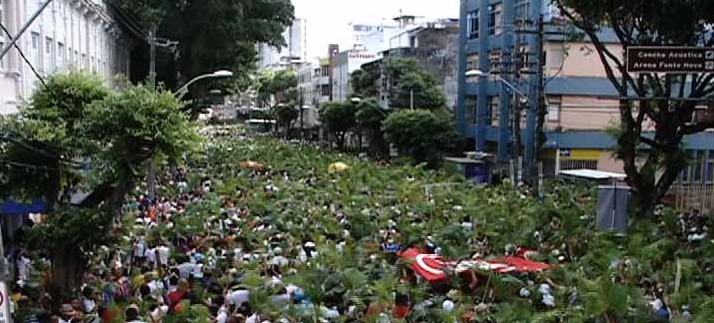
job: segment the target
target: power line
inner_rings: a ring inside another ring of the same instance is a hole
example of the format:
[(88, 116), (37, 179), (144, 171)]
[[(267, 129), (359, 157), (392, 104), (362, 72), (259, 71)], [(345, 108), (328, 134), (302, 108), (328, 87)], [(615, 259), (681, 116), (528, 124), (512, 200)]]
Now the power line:
[[(39, 74), (35, 68), (27, 58), (23, 52), (16, 43), (13, 43), (14, 48), (17, 49), (18, 52), (22, 58), (27, 64), (35, 75), (38, 78), (45, 88), (49, 89), (43, 77)], [(0, 21), (0, 27), (7, 35), (11, 40), (13, 37), (4, 25)]]
[(51, 168), (43, 165), (36, 165), (19, 162), (6, 159), (2, 158), (1, 160), (0, 158), (0, 164), (4, 164), (15, 167), (29, 169), (38, 170), (42, 170), (50, 172), (55, 172), (59, 170), (55, 168)]

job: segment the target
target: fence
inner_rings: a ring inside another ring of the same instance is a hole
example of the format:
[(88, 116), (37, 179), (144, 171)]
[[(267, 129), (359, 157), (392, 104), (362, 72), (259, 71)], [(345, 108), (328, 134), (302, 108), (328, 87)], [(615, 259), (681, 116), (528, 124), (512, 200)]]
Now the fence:
[(677, 208), (685, 210), (692, 210), (697, 209), (703, 211), (707, 211), (714, 212), (714, 185), (706, 185), (700, 184), (696, 185), (676, 184), (669, 190), (675, 197), (675, 204)]

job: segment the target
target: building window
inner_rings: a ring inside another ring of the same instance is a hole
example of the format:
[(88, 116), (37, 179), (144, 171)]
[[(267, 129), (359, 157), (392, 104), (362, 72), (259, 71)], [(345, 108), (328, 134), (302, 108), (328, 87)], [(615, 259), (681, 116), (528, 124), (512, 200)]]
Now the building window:
[(57, 44), (57, 58), (56, 65), (58, 70), (60, 70), (64, 69), (65, 59), (65, 48), (63, 43), (59, 42)]
[(478, 103), (478, 98), (479, 97), (471, 95), (473, 96), (466, 96), (465, 101), (465, 117), (467, 124), (476, 124), (476, 119)]
[(498, 96), (491, 96), (489, 102), (489, 112), (490, 124), (495, 127), (499, 126), (499, 122), (501, 105), (501, 98)]
[(502, 4), (495, 4), (490, 6), (489, 7), (489, 14), (488, 29), (489, 35), (498, 35), (502, 33)]
[(560, 121), (560, 114), (562, 105), (561, 103), (561, 99), (559, 98), (549, 98), (548, 100), (547, 121), (552, 122), (556, 122)]
[(502, 65), (502, 60), (503, 56), (501, 51), (497, 49), (489, 52), (489, 69), (492, 71), (501, 71), (503, 66)]
[(564, 63), (565, 55), (565, 44), (556, 44), (549, 49), (550, 50), (545, 52), (544, 57), (546, 64), (547, 68), (554, 72), (556, 72), (562, 68)]
[(38, 65), (41, 61), (40, 57), (41, 53), (39, 49), (40, 43), (40, 37), (39, 33), (33, 32), (32, 32), (31, 36), (32, 56), (31, 54), (32, 63), (34, 66)]
[(525, 0), (520, 2), (515, 5), (515, 18), (518, 20), (528, 20), (530, 16), (530, 4), (529, 0)]
[(704, 157), (704, 153), (707, 153), (704, 151), (694, 151), (692, 155), (693, 156), (692, 163), (692, 181), (696, 183), (698, 183), (702, 181), (702, 168)]
[(44, 66), (43, 70), (47, 73), (50, 73), (53, 69), (53, 59), (54, 57), (53, 53), (53, 49), (54, 41), (50, 38), (49, 37), (45, 39), (44, 46)]
[(469, 54), (467, 57), (467, 65), (466, 69), (467, 71), (472, 70), (478, 70), (480, 67), (479, 53), (474, 53), (473, 54)]
[(479, 10), (475, 10), (470, 12), (467, 14), (467, 35), (468, 39), (475, 39), (479, 38)]

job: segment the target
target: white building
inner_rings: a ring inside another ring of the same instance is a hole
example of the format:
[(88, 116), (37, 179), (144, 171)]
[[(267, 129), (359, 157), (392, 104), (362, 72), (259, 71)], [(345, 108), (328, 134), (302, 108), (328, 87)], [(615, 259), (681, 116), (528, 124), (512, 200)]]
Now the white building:
[(275, 69), (279, 69), (283, 68), (304, 62), (307, 56), (306, 52), (307, 46), (307, 21), (304, 19), (294, 19), (292, 23), (283, 33), (283, 37), (285, 41), (285, 46), (278, 48), (269, 45), (265, 43), (257, 44), (258, 60), (258, 68), (263, 69), (270, 68)]
[[(20, 38), (17, 44), (29, 61), (39, 74), (45, 76), (55, 73), (76, 69), (97, 74), (109, 83), (118, 74), (128, 75), (131, 45), (109, 13), (103, 0), (54, 0)], [(38, 83), (38, 79), (30, 67), (22, 58), (14, 47), (0, 62), (0, 114), (14, 113), (21, 104), (32, 94)], [(0, 0), (0, 20), (12, 35), (16, 34), (47, 0)], [(0, 45), (5, 46), (10, 38), (3, 32), (0, 38)]]
[(331, 94), (330, 81), (330, 59), (321, 59), (319, 63), (309, 63), (302, 65), (298, 71), (298, 95), (302, 98), (303, 106), (312, 107), (317, 107), (322, 103), (330, 101)]
[(332, 58), (332, 100), (338, 102), (346, 102), (351, 92), (350, 83), (350, 77), (351, 73), (360, 68), (364, 64), (378, 59), (377, 55), (371, 52), (353, 49), (344, 51)]

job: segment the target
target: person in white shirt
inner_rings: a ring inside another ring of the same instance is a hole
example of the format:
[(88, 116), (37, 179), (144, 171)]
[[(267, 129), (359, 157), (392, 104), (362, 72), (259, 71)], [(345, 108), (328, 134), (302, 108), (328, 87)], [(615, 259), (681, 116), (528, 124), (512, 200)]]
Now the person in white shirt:
[(31, 266), (31, 260), (22, 252), (17, 258), (16, 264), (18, 273), (18, 278), (20, 281), (24, 281), (28, 279), (29, 273)]
[(150, 268), (155, 268), (156, 266), (156, 249), (154, 248), (146, 248), (145, 253), (145, 260), (148, 265), (152, 267)]
[(239, 289), (231, 291), (226, 295), (226, 301), (228, 305), (233, 305), (231, 306), (239, 307), (243, 304), (249, 302), (249, 291), (245, 289)]
[(159, 256), (159, 261), (161, 266), (165, 266), (168, 265), (168, 261), (170, 252), (169, 246), (168, 248), (162, 241), (157, 248), (158, 258)]
[(143, 264), (144, 260), (145, 260), (146, 252), (147, 247), (145, 239), (142, 235), (141, 237), (139, 237), (134, 245), (134, 252), (133, 256), (134, 256), (135, 263), (139, 264)]
[(220, 307), (218, 311), (218, 315), (216, 317), (216, 322), (219, 323), (226, 323), (227, 318), (228, 320), (229, 315), (228, 311), (225, 305), (224, 305)]

